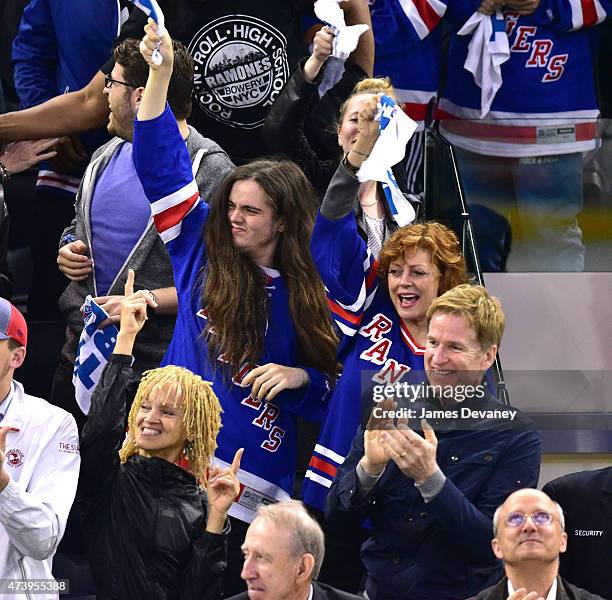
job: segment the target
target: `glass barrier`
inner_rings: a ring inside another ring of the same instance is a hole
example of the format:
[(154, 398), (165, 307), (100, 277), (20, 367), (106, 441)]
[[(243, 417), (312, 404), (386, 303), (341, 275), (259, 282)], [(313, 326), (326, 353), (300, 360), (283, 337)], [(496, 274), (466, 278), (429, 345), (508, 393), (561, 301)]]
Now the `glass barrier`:
[[(547, 119), (528, 127), (518, 128), (495, 122), (447, 120), (427, 132), (425, 193), (426, 215), (451, 225), (461, 235), (467, 225), (460, 201), (462, 192), (473, 230), (481, 266), (484, 272), (612, 272), (612, 120), (574, 125), (551, 125)], [(577, 153), (576, 148), (586, 149)]]
[[(501, 300), (507, 321), (495, 376), (504, 382), (505, 392), (497, 397), (530, 414), (543, 432), (543, 451), (551, 453), (612, 453), (612, 311), (609, 306), (612, 295), (612, 120), (598, 122), (593, 149), (585, 152), (509, 158), (465, 149), (461, 134), (474, 134), (491, 141), (496, 125), (479, 122), (443, 122), (427, 131), (425, 155), (425, 217), (440, 220), (453, 227), (461, 239), (468, 264), (478, 280), (476, 253), (482, 268), (481, 276), (488, 289)], [(576, 133), (559, 126), (555, 134), (549, 125), (543, 143), (556, 135), (559, 148), (575, 139)], [(504, 138), (524, 148), (526, 140)]]

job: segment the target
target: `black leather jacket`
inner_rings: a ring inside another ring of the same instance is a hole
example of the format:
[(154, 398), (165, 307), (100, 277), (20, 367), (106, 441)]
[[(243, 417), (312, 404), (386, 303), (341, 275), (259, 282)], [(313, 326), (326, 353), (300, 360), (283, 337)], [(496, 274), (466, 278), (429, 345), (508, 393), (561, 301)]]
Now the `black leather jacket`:
[(196, 485), (195, 478), (179, 467), (159, 458), (150, 458), (134, 455), (124, 464), (119, 463), (118, 452), (125, 433), (126, 390), (131, 374), (131, 357), (113, 354), (93, 395), (91, 408), (81, 441), (81, 472), (79, 486), (78, 504), (83, 520), (83, 531), (92, 564), (98, 599), (144, 600), (179, 599), (218, 600), (222, 594), (222, 577), (227, 558), (226, 540), (227, 530), (222, 536), (205, 532), (206, 498)]
[[(321, 199), (341, 159), (341, 150), (337, 144), (336, 126), (339, 116), (340, 105), (348, 98), (354, 87), (360, 80), (367, 76), (362, 69), (348, 61), (342, 79), (319, 101), (318, 88), (323, 76), (323, 68), (312, 83), (306, 82), (303, 76), (303, 69), (306, 59), (302, 59), (268, 113), (262, 131), (262, 136), (269, 151), (274, 154), (282, 154), (298, 164), (314, 187)], [(315, 136), (325, 136), (329, 145), (337, 150), (333, 153), (328, 150), (324, 157), (315, 146)]]
[[(341, 150), (338, 146), (336, 159), (322, 158), (315, 148), (313, 128), (321, 128), (325, 118), (327, 122), (326, 131), (317, 134), (327, 133), (328, 144), (337, 145), (337, 137), (336, 128), (341, 104), (349, 97), (354, 87), (359, 81), (367, 76), (363, 70), (349, 61), (345, 62), (345, 71), (340, 81), (318, 101), (318, 86), (323, 76), (323, 69), (312, 83), (306, 82), (303, 76), (303, 69), (306, 59), (301, 59), (291, 77), (269, 111), (263, 126), (262, 136), (270, 153), (283, 155), (298, 164), (312, 184), (321, 200), (324, 196), (341, 159)], [(402, 192), (406, 193), (407, 187), (404, 163), (393, 166), (393, 173)], [(361, 237), (365, 240), (367, 236), (364, 230), (362, 210), (355, 195), (355, 212)], [(398, 228), (388, 211), (385, 219), (386, 229), (385, 239)], [(418, 203), (415, 207), (418, 217), (420, 212)], [(409, 201), (413, 202), (418, 199), (411, 197)]]

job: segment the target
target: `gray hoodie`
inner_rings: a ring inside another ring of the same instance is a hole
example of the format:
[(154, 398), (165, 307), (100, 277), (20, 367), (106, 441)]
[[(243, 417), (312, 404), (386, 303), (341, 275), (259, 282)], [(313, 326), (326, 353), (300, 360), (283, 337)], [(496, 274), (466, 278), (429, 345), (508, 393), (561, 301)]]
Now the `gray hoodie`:
[[(170, 287), (174, 285), (172, 267), (168, 253), (150, 218), (146, 228), (128, 256), (108, 291), (108, 295), (123, 295), (129, 267), (135, 271), (135, 290)], [(90, 209), (96, 182), (118, 148), (128, 141), (115, 137), (95, 152), (82, 180), (75, 204), (75, 218), (61, 236), (60, 247), (74, 239), (83, 240), (91, 250), (91, 232)], [(208, 200), (216, 187), (235, 166), (223, 149), (213, 141), (200, 135), (194, 128), (190, 127), (186, 144), (196, 168), (196, 180), (202, 198)], [(172, 337), (175, 315), (159, 316), (150, 310), (149, 318), (136, 341), (134, 349), (134, 370), (138, 373), (158, 366)], [(87, 279), (79, 282), (71, 281), (59, 300), (58, 305), (67, 323), (66, 340), (61, 354), (70, 362), (74, 362), (78, 342), (83, 326), (83, 319), (80, 309), (87, 294), (98, 295), (92, 271)], [(109, 215), (109, 219), (122, 218), (125, 215)]]

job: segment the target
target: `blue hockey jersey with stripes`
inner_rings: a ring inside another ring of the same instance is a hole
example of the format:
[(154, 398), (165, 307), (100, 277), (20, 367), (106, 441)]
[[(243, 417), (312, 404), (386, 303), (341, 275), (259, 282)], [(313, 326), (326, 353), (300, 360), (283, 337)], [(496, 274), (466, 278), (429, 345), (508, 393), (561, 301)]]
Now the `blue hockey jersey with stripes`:
[(300, 365), (300, 352), (296, 333), (288, 306), (289, 295), (281, 273), (265, 268), (269, 302), (268, 321), (260, 364), (273, 363), (305, 368), (311, 380), (307, 388), (283, 391), (271, 402), (262, 402), (250, 397), (250, 389), (241, 386), (241, 381), (256, 364), (246, 364), (232, 380), (227, 366), (220, 360), (215, 364), (211, 364), (203, 331), (207, 321), (206, 311), (201, 305), (202, 283), (206, 267), (206, 254), (202, 234), (209, 212), (208, 206), (200, 197), (193, 177), (190, 158), (171, 111), (167, 106), (165, 112), (155, 119), (135, 122), (133, 157), (136, 169), (146, 194), (150, 201), (155, 224), (168, 249), (173, 266), (175, 283), (178, 295), (178, 314), (174, 334), (162, 364), (183, 366), (211, 381), (224, 411), (215, 462), (223, 466), (229, 465), (236, 451), (241, 447), (245, 449), (238, 477), (241, 485), (240, 495), (230, 510), (231, 515), (250, 522), (258, 505), (288, 499), (291, 489), (296, 457), (296, 415), (315, 420), (323, 419), (330, 388), (328, 377), (318, 371)]
[(311, 253), (326, 288), (330, 308), (342, 336), (338, 359), (343, 365), (342, 375), (332, 395), (326, 417), (307, 471), (302, 494), (305, 502), (322, 510), (326, 496), (338, 468), (344, 461), (364, 414), (370, 409), (374, 387), (400, 383), (422, 381), (424, 376), (423, 348), (416, 343), (395, 310), (386, 287), (382, 284), (378, 275), (378, 263), (358, 233), (355, 216), (351, 213), (336, 221), (332, 221), (319, 214), (316, 221), (311, 241)]
[[(449, 53), (448, 79), (444, 97), (441, 101), (439, 115), (442, 120), (442, 131), (451, 142), (472, 152), (501, 156), (537, 156), (587, 151), (595, 147), (598, 109), (596, 100), (589, 28), (603, 21), (612, 12), (610, 0), (542, 0), (533, 15), (522, 16), (511, 10), (503, 10), (511, 57), (501, 65), (502, 86), (497, 92), (487, 116), (479, 121), (481, 91), (471, 74), (464, 67), (471, 36), (453, 36)], [(464, 5), (462, 1), (449, 5), (448, 13), (458, 27), (465, 21), (466, 12), (459, 9)]]

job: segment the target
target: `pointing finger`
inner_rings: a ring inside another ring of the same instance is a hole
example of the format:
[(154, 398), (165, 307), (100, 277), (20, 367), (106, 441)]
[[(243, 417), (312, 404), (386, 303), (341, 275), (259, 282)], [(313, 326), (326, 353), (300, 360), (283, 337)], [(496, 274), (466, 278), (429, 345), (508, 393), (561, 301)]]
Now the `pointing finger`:
[(129, 268), (127, 279), (125, 284), (124, 293), (126, 297), (132, 295), (134, 290), (134, 284), (135, 274), (133, 270)]
[(244, 451), (244, 448), (240, 448), (236, 453), (233, 460), (231, 465), (231, 469), (234, 474), (237, 474), (240, 468), (241, 459)]

